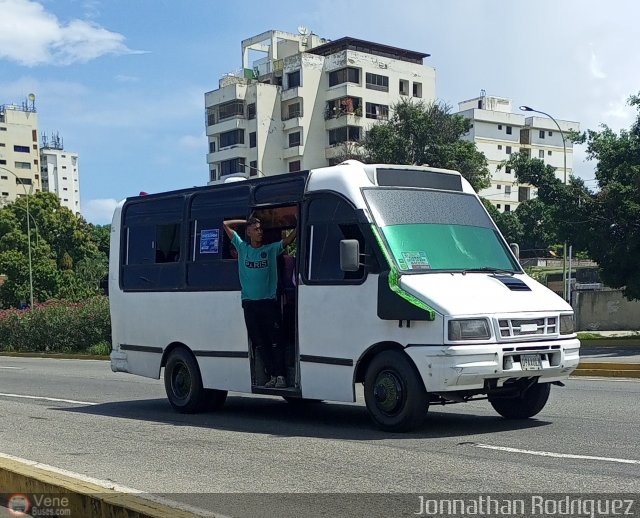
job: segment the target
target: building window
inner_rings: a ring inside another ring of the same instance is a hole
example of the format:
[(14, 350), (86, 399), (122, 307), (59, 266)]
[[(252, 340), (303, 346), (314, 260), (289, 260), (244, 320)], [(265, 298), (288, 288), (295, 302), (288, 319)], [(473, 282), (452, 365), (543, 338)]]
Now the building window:
[(422, 96), (422, 84), (414, 81), (413, 86), (413, 97), (417, 98), (421, 98)]
[(360, 127), (356, 126), (345, 126), (343, 127), (334, 129), (329, 131), (329, 143), (331, 146), (345, 142), (349, 141), (356, 142), (360, 140)]
[(257, 144), (256, 143), (256, 132), (251, 132), (249, 135), (249, 147), (251, 148), (255, 148)]
[(301, 146), (301, 131), (296, 131), (298, 132), (290, 133), (288, 136), (289, 147)]
[(509, 185), (505, 185), (505, 187), (504, 191), (505, 197), (510, 197), (511, 193), (511, 186)]
[(408, 80), (400, 79), (399, 82), (399, 94), (402, 95), (409, 95), (409, 82)]
[(245, 108), (244, 101), (238, 100), (235, 100), (218, 105), (219, 121), (220, 121), (234, 117), (239, 117), (244, 116)]
[(512, 153), (512, 149), (511, 146), (506, 146), (506, 154), (510, 154)]
[(498, 210), (499, 209), (501, 208), (501, 204), (498, 204), (496, 205)]
[(296, 160), (289, 163), (289, 172), (293, 172), (300, 171), (301, 169), (301, 162), (300, 160)]
[(220, 137), (220, 149), (230, 146), (240, 144), (244, 144), (244, 136), (245, 132), (241, 129), (238, 129), (230, 131), (221, 133), (219, 139)]
[(502, 130), (502, 126), (500, 123), (498, 126), (498, 130)]
[(548, 131), (548, 136), (553, 136), (553, 132), (552, 131)]
[(37, 130), (32, 130), (32, 140), (33, 142), (37, 142), (38, 141), (37, 134)]
[(548, 150), (547, 153), (548, 156), (551, 156), (552, 155), (552, 151), (550, 150)]
[(251, 119), (255, 119), (256, 115), (256, 103), (251, 103), (247, 105), (247, 118), (251, 120)]
[(0, 143), (0, 147), (6, 147), (6, 144), (4, 143)]
[(505, 170), (506, 174), (511, 174), (512, 172), (512, 171), (511, 167), (506, 167)]
[(366, 73), (365, 78), (366, 88), (376, 90), (387, 92), (389, 91), (389, 78), (386, 76), (370, 73)]
[(300, 117), (302, 114), (301, 105), (300, 101), (295, 103), (291, 104), (286, 107), (286, 111), (285, 120), (288, 120), (296, 117)]
[(0, 131), (7, 131), (7, 128), (5, 127), (0, 127)]
[(540, 139), (544, 139), (545, 137), (545, 132), (544, 130), (540, 130), (539, 133), (539, 137)]
[(348, 82), (360, 84), (360, 70), (356, 68), (350, 67), (346, 67), (329, 73), (329, 87)]
[(362, 102), (361, 98), (353, 97), (344, 97), (326, 102), (325, 119), (336, 118), (349, 114), (354, 114), (357, 116), (362, 116), (362, 108), (361, 106)]
[(26, 153), (30, 153), (30, 148), (27, 146), (13, 145), (14, 152)]
[(502, 150), (503, 146), (499, 144), (497, 146), (498, 150)]
[(230, 160), (222, 161), (220, 164), (220, 170), (221, 176), (230, 174), (241, 173), (245, 172), (245, 158), (236, 158)]
[(301, 78), (300, 71), (300, 70), (295, 71), (290, 73), (287, 73), (287, 88), (289, 89), (297, 87), (301, 85), (300, 78)]
[(518, 201), (521, 202), (528, 201), (530, 198), (530, 188), (526, 187), (519, 187), (518, 192)]
[(497, 184), (496, 187), (499, 191), (500, 190), (502, 189), (502, 185), (501, 184)]
[(0, 180), (8, 180), (8, 177), (4, 175), (2, 175), (1, 177), (0, 175)]
[(504, 210), (506, 212), (510, 212), (510, 205), (508, 204), (506, 204)]
[(542, 159), (544, 158), (544, 150), (539, 150), (539, 158)]
[(215, 181), (216, 179), (216, 169), (214, 168), (210, 170), (210, 181)]
[(213, 140), (209, 142), (209, 153), (213, 153), (216, 152), (216, 144), (214, 140)]
[(512, 134), (512, 127), (510, 126), (506, 126), (506, 134)]
[(31, 169), (31, 164), (28, 162), (15, 162), (14, 165), (15, 169)]
[(257, 161), (251, 161), (249, 167), (249, 172), (250, 176), (257, 176), (259, 171), (258, 172)]
[(9, 196), (9, 193), (7, 192), (2, 192), (2, 196)]
[(389, 113), (389, 109), (387, 105), (371, 103), (366, 102), (366, 118), (382, 120), (387, 120)]

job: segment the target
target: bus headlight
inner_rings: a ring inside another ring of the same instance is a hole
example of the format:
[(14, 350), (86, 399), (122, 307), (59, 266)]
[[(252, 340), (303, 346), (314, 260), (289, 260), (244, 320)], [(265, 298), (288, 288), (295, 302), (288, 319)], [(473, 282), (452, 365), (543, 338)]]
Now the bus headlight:
[(575, 330), (573, 315), (560, 315), (560, 334), (563, 335), (574, 334)]
[(448, 337), (450, 341), (469, 340), (475, 340), (490, 339), (490, 332), (487, 320), (483, 319), (461, 319), (459, 320), (450, 320), (448, 326)]

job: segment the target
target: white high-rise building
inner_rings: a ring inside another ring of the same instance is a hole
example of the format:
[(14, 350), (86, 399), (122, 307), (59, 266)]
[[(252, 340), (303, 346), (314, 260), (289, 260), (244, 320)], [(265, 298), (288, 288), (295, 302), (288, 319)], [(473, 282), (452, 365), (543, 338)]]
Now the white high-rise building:
[(38, 128), (38, 119), (34, 102), (36, 97), (31, 94), (29, 100), (20, 105), (14, 104), (8, 104), (0, 105), (0, 202), (5, 203), (15, 201), (16, 198), (35, 193), (41, 191), (39, 165)]
[(41, 167), (43, 190), (54, 193), (59, 197), (61, 205), (71, 210), (74, 214), (80, 215), (79, 175), (78, 168), (78, 153), (65, 151), (62, 139), (57, 133), (50, 138), (43, 136), (41, 150)]
[(521, 113), (512, 113), (512, 101), (507, 98), (483, 95), (459, 103), (459, 114), (471, 120), (472, 126), (470, 132), (462, 138), (475, 142), (478, 150), (484, 153), (487, 158), (491, 175), (491, 186), (478, 193), (489, 200), (502, 212), (514, 211), (519, 203), (536, 196), (535, 188), (528, 184), (519, 184), (511, 170), (500, 166), (512, 153), (521, 152), (532, 158), (537, 158), (556, 168), (556, 176), (563, 181), (568, 181), (573, 169), (573, 146), (571, 141), (567, 139), (567, 133), (571, 130), (579, 131), (579, 123), (570, 121), (556, 119), (565, 137), (565, 144), (556, 124), (548, 117), (526, 116)]
[(301, 26), (297, 35), (279, 31), (269, 31), (242, 41), (243, 70), (220, 79), (218, 89), (205, 94), (206, 121), (209, 150), (207, 157), (210, 182), (222, 181), (231, 175), (250, 176), (279, 174), (329, 165), (357, 152), (357, 144), (368, 127), (377, 121), (388, 119), (391, 105), (403, 98), (417, 98), (428, 102), (435, 100), (435, 69), (423, 64), (426, 54), (347, 37), (332, 41), (324, 40)]

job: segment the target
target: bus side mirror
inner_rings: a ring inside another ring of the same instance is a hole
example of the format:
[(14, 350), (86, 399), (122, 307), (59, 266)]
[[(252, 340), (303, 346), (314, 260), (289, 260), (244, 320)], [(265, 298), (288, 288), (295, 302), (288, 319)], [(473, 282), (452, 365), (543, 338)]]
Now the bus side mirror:
[(340, 240), (340, 266), (342, 271), (349, 272), (358, 271), (360, 268), (360, 260), (359, 241), (355, 239)]

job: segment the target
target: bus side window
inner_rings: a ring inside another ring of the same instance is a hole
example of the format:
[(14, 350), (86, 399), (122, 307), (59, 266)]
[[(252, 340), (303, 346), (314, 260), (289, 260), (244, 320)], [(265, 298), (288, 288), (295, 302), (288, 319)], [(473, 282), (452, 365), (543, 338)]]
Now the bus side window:
[(358, 224), (355, 209), (347, 202), (339, 196), (331, 194), (323, 194), (310, 201), (307, 212), (307, 220), (305, 252), (305, 278), (311, 282), (336, 283), (360, 283), (366, 275), (364, 265), (356, 272), (343, 272), (340, 267), (340, 241), (344, 239), (357, 239), (360, 243), (360, 247), (363, 254), (365, 243), (364, 238)]

